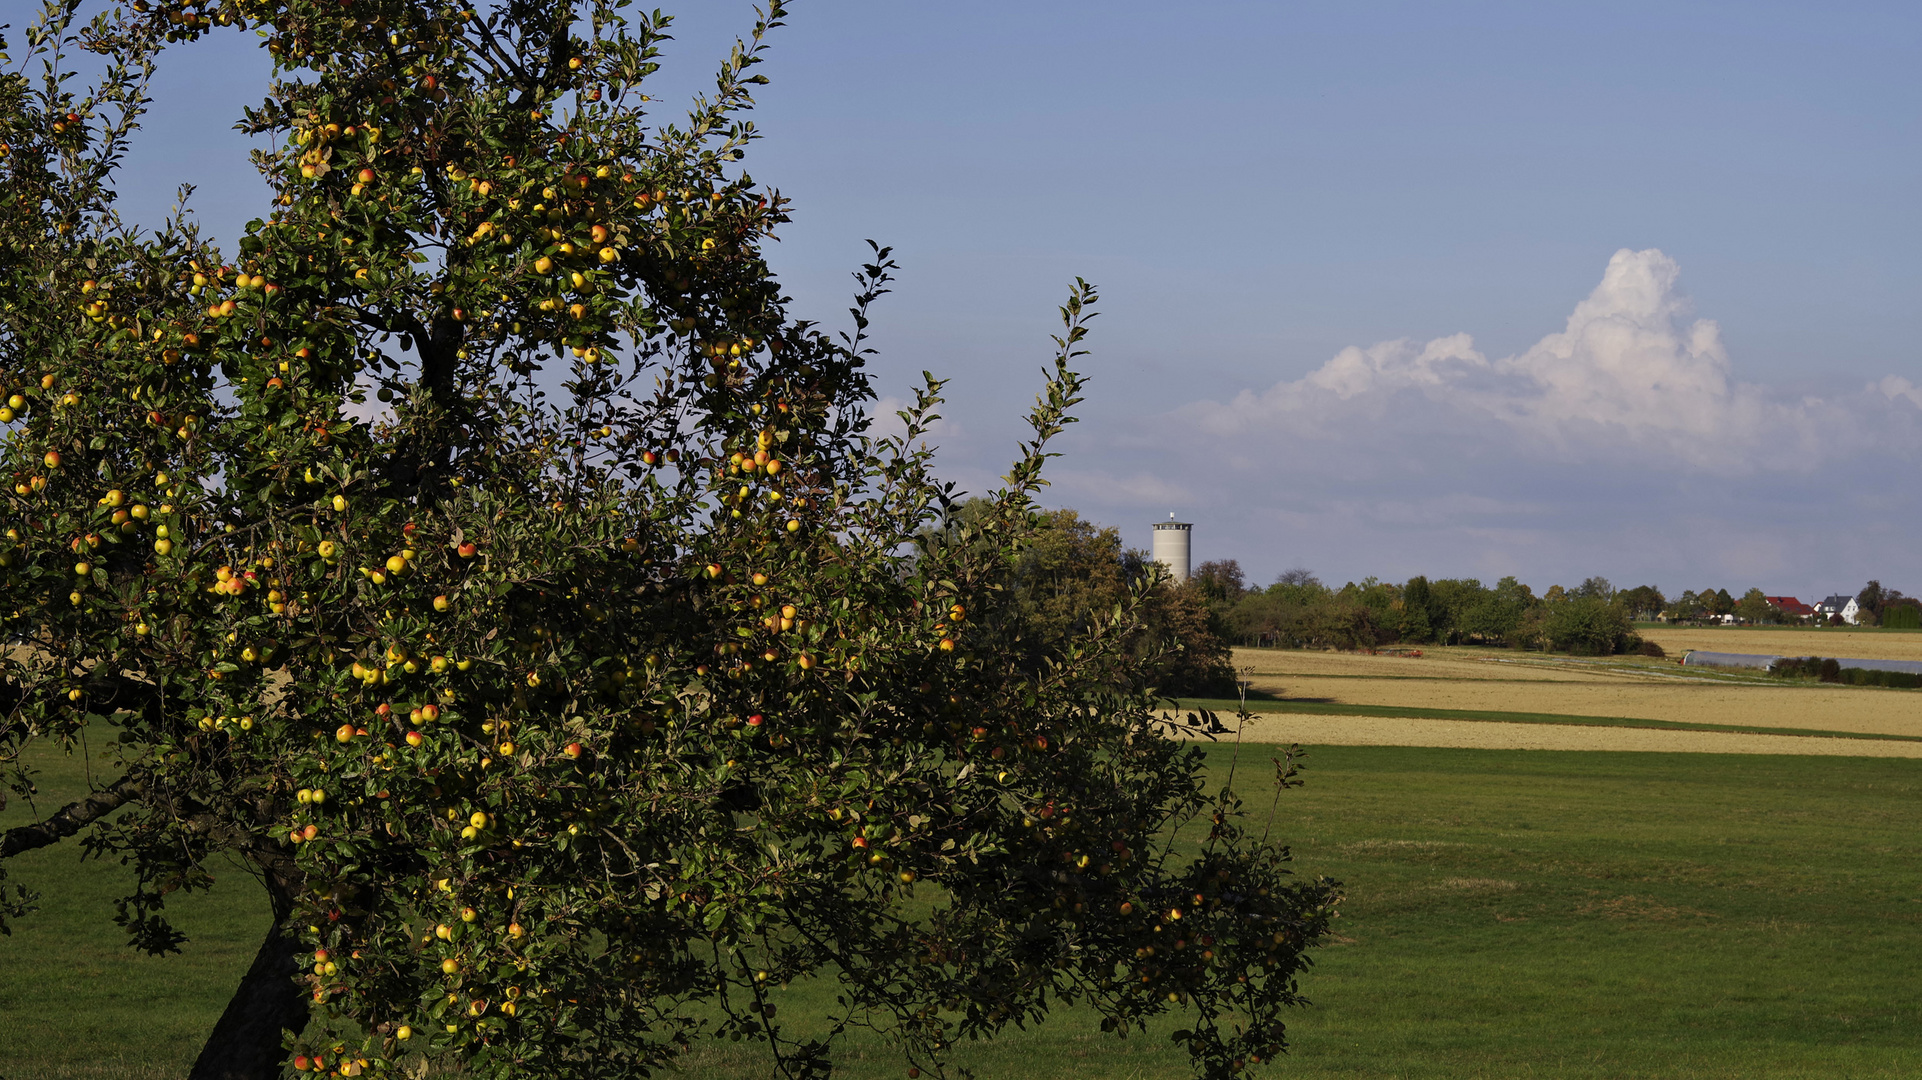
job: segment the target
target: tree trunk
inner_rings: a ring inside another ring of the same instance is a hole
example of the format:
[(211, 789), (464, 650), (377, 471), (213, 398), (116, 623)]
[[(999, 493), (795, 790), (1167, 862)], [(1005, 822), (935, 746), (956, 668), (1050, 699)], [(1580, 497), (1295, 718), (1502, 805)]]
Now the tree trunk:
[(189, 1075), (189, 1080), (271, 1080), (282, 1075), (285, 1051), (283, 1046), (284, 1032), (304, 1029), (307, 1019), (307, 1002), (297, 978), (296, 942), (284, 926), (292, 911), (294, 888), (271, 867), (264, 874), (274, 920), (249, 969), (212, 1032)]

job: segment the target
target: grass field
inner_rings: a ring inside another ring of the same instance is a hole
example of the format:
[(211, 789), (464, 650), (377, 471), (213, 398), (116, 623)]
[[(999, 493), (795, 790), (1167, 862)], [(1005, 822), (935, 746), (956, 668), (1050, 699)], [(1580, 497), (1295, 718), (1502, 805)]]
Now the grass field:
[[(1284, 796), (1277, 833), (1294, 841), (1299, 870), (1342, 878), (1350, 896), (1340, 931), (1304, 984), (1315, 1003), (1292, 1024), (1293, 1056), (1266, 1075), (1324, 1078), (1717, 1077), (1906, 1077), (1922, 1074), (1922, 1013), (1911, 974), (1922, 943), (1922, 775), (1915, 762), (1893, 759), (1325, 747), (1312, 751), (1307, 787)], [(11, 1080), (75, 1077), (179, 1077), (250, 955), (265, 916), (249, 881), (237, 874), (181, 905), (196, 940), (183, 956), (145, 960), (122, 948), (104, 892), (123, 871), (117, 865), (79, 864), (71, 847), (15, 860), (15, 875), (45, 893), (46, 907), (0, 941), (0, 1074)], [(1101, 1037), (1080, 1016), (1070, 1016), (963, 1056), (983, 1078), (1175, 1078), (1184, 1074), (1164, 1040)], [(706, 1079), (767, 1074), (730, 1043), (700, 1051), (681, 1075)], [(881, 1047), (856, 1041), (844, 1054), (847, 1076), (900, 1077), (904, 1067)], [(1238, 775), (1259, 804), (1270, 746), (1247, 745)], [(78, 782), (73, 763), (54, 760), (45, 779), (49, 797)], [(821, 991), (796, 986), (782, 1016), (803, 1016)], [(1223, 776), (1233, 746), (1209, 746), (1214, 775)], [(18, 803), (0, 815), (0, 827), (24, 819)]]

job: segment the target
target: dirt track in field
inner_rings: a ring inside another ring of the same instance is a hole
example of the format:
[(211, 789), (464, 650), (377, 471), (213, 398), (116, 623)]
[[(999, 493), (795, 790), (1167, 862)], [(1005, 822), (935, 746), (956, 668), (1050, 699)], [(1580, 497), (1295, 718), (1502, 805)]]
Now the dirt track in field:
[[(1293, 701), (1316, 701), (1362, 708), (1369, 706), (1646, 719), (1677, 722), (1922, 736), (1922, 691), (1826, 686), (1745, 676), (1735, 681), (1701, 677), (1669, 661), (1621, 660), (1587, 661), (1502, 650), (1426, 649), (1422, 657), (1279, 650), (1236, 650), (1235, 663), (1255, 689)], [(1260, 740), (1347, 745), (1394, 745), (1922, 757), (1922, 743), (1491, 721), (1275, 713), (1261, 716), (1247, 734)], [(1887, 641), (1882, 654), (1907, 648), (1922, 660), (1922, 635), (1831, 633), (1827, 640), (1867, 657), (1875, 639)], [(1714, 643), (1722, 651), (1765, 651), (1764, 644), (1732, 637)], [(1821, 636), (1824, 631), (1789, 631), (1765, 650), (1788, 653), (1789, 634)], [(1774, 631), (1709, 630), (1677, 633), (1769, 635)]]

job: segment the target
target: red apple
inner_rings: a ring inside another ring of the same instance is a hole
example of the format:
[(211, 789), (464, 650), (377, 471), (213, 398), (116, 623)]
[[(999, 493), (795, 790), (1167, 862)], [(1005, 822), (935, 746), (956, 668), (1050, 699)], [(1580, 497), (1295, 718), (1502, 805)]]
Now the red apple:
[(419, 731), (410, 731), (405, 735), (405, 740), (410, 747), (418, 747), (424, 742), (424, 738)]
[(458, 549), (459, 556), (463, 558), (473, 558), (477, 553), (477, 546), (471, 542), (461, 543)]
[(568, 744), (563, 751), (564, 755), (569, 758), (578, 760), (584, 752), (583, 746), (577, 742)]

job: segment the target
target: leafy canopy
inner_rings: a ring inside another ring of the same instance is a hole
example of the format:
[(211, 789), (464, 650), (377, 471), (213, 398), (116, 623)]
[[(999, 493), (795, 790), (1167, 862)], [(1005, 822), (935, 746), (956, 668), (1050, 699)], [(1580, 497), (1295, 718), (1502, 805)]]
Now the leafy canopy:
[[(131, 861), (138, 879), (119, 916), (135, 945), (159, 953), (179, 946), (165, 900), (238, 857), (264, 882), (278, 918), (194, 1075), (373, 1074), (455, 1060), (472, 1076), (644, 1076), (705, 1037), (758, 1040), (791, 1076), (825, 1071), (833, 1035), (853, 1024), (885, 1030), (912, 1064), (936, 1069), (952, 1044), (1086, 1000), (1118, 1031), (1179, 1009), (1198, 1075), (1226, 1076), (1277, 1053), (1305, 954), (1331, 917), (1332, 886), (1287, 877), (1284, 850), (1245, 831), (1233, 792), (1203, 793), (1198, 754), (1158, 733), (1149, 690), (1125, 656), (1147, 585), (1040, 656), (1027, 651), (1003, 584), (1036, 530), (1041, 466), (1083, 388), (1074, 369), (1096, 294), (1078, 284), (1019, 460), (961, 545), (925, 542), (952, 503), (921, 443), (941, 387), (930, 378), (897, 438), (870, 437), (863, 328), (894, 267), (884, 248), (859, 272), (853, 332), (836, 337), (792, 316), (760, 252), (788, 205), (741, 169), (761, 52), (786, 13), (773, 2), (684, 121), (661, 121), (643, 91), (669, 23), (613, 0), (511, 0), (470, 9), (408, 0), (135, 0), (83, 20), (77, 0), (49, 3), (0, 86), (0, 386), (6, 475), (0, 611), (8, 635), (0, 758), (27, 792), (18, 750), (43, 738), (95, 754), (104, 735), (118, 780), (4, 839), (0, 856), (72, 837)], [(245, 118), (273, 203), (227, 252), (180, 215), (141, 230), (117, 218), (111, 184), (168, 44), (222, 31), (258, 30), (278, 78)], [(776, 1016), (783, 986), (807, 976), (838, 981), (842, 1005), (817, 1029), (788, 1030)], [(1171, 848), (1172, 825), (1211, 815), (1200, 850)]]

